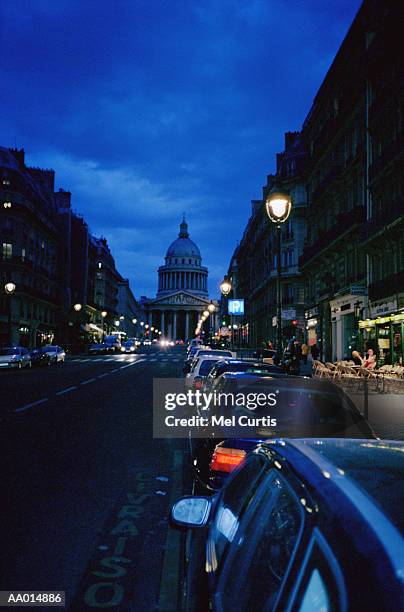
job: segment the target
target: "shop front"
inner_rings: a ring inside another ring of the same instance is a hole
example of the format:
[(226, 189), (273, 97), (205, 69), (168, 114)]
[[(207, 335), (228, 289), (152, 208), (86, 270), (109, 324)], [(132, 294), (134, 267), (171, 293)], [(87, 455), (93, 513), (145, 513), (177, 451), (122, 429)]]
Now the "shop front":
[(359, 330), (362, 335), (365, 348), (373, 348), (376, 352), (379, 364), (403, 365), (404, 344), (403, 340), (404, 336), (404, 312), (396, 312), (386, 316), (368, 319), (359, 321)]

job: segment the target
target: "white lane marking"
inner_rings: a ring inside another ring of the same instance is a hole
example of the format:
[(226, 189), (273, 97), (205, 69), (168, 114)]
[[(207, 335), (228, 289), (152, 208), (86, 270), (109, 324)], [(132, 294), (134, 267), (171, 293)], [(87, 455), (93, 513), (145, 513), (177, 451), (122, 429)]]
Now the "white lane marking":
[(80, 360), (82, 363), (90, 361), (92, 361), (92, 359), (88, 358), (83, 358), (85, 359), (80, 359)]
[(109, 372), (111, 373), (119, 371), (119, 368), (114, 368), (116, 369), (113, 369)]
[(96, 378), (91, 378), (81, 382), (80, 384), (82, 385), (86, 385), (96, 381)]
[(134, 361), (133, 362), (119, 368), (121, 370), (136, 364), (146, 361), (145, 359), (142, 359)]
[(106, 373), (104, 373), (97, 376), (97, 378), (102, 378), (107, 376), (111, 373), (108, 372)]
[(15, 413), (21, 412), (27, 410), (32, 407), (42, 404), (48, 401), (48, 398), (45, 398), (38, 400), (25, 405), (21, 407), (14, 410)]
[(77, 386), (72, 386), (67, 388), (66, 388), (56, 393), (56, 395), (61, 395), (77, 389)]

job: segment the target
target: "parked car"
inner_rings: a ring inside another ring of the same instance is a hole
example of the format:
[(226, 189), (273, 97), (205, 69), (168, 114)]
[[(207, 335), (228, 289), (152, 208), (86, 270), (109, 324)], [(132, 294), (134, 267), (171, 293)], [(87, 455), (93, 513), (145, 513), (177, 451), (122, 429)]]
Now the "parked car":
[[(345, 392), (338, 386), (329, 381), (302, 377), (273, 374), (261, 375), (227, 372), (217, 378), (210, 391), (245, 398), (236, 405), (231, 407), (219, 403), (216, 407), (216, 412), (227, 417), (235, 415), (237, 419), (241, 416), (250, 417), (253, 413), (255, 417), (263, 416), (269, 412), (271, 417), (276, 419), (276, 427), (224, 427), (205, 437), (198, 438), (189, 436), (191, 459), (196, 491), (203, 492), (216, 491), (222, 486), (228, 475), (258, 442), (271, 438), (287, 437), (292, 438), (312, 437), (333, 438), (362, 438), (375, 439), (376, 437), (371, 427)], [(273, 407), (258, 407), (253, 410), (248, 408), (248, 400), (253, 394), (275, 394), (277, 401)]]
[(25, 367), (31, 367), (32, 363), (31, 358), (29, 351), (24, 347), (15, 346), (11, 347), (5, 347), (0, 350), (0, 368), (16, 368), (21, 369)]
[(279, 366), (248, 360), (229, 358), (224, 358), (215, 364), (210, 371), (205, 381), (204, 387), (204, 391), (208, 392), (213, 389), (214, 384), (218, 377), (227, 372), (245, 372), (246, 374), (261, 375), (270, 374), (285, 375), (284, 370)]
[(186, 389), (201, 389), (206, 378), (214, 364), (223, 357), (216, 355), (214, 351), (209, 351), (209, 354), (203, 354), (199, 357), (196, 357), (193, 362), (190, 371), (186, 374), (185, 381), (185, 385)]
[(143, 346), (151, 346), (152, 344), (151, 340), (149, 339), (144, 339), (143, 342)]
[(66, 355), (64, 350), (62, 347), (55, 345), (47, 345), (42, 348), (43, 352), (47, 353), (48, 354), (50, 359), (50, 363), (53, 364), (63, 363), (65, 360)]
[(108, 348), (107, 344), (103, 343), (91, 343), (88, 350), (89, 354), (102, 354), (107, 352)]
[(30, 355), (31, 361), (32, 366), (49, 366), (51, 362), (50, 355), (41, 348), (37, 348), (30, 351)]
[(308, 439), (273, 441), (260, 445), (231, 476), (221, 491), (212, 498), (189, 496), (178, 501), (171, 510), (171, 525), (183, 529), (190, 528), (187, 539), (186, 571), (183, 608), (189, 612), (199, 610), (250, 612), (254, 610), (311, 612), (316, 611), (361, 612), (365, 610), (383, 612), (403, 609), (404, 516), (402, 510), (404, 502), (404, 443), (372, 440), (345, 440)]
[(212, 349), (209, 347), (205, 346), (203, 347), (196, 347), (195, 350), (191, 350), (184, 364), (183, 371), (186, 374), (190, 372), (193, 365), (200, 356), (207, 355), (215, 355), (219, 357), (236, 357), (236, 353), (229, 350), (220, 350)]

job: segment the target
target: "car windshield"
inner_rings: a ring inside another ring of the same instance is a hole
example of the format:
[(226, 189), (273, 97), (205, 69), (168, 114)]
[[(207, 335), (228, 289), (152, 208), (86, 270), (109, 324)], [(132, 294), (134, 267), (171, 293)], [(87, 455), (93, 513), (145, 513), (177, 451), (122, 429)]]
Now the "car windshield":
[(0, 356), (4, 356), (20, 354), (20, 350), (16, 348), (6, 348), (4, 349), (0, 349)]

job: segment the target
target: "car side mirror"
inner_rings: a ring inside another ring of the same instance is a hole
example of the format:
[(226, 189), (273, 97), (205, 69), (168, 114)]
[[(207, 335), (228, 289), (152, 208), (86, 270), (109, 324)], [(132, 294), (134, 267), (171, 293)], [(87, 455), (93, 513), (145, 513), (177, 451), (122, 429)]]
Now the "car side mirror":
[(172, 506), (170, 517), (170, 522), (173, 527), (182, 528), (202, 528), (207, 524), (209, 517), (211, 506), (211, 500), (206, 497), (188, 496), (182, 498)]

